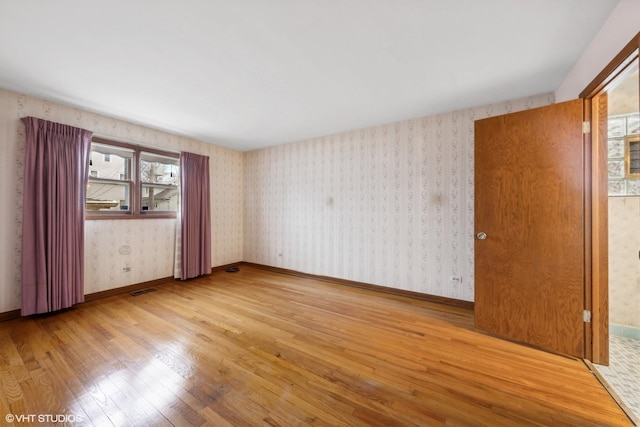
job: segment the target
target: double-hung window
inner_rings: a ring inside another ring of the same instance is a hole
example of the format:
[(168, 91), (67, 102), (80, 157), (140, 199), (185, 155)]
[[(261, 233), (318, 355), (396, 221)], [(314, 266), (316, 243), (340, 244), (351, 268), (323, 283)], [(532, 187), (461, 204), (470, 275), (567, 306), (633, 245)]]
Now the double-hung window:
[(179, 207), (179, 181), (180, 171), (178, 154), (95, 138), (91, 145), (91, 151), (85, 208), (87, 219), (114, 218), (174, 217)]
[(141, 205), (142, 211), (165, 211), (176, 212), (178, 208), (179, 195), (178, 192), (179, 178), (178, 174), (179, 168), (179, 160), (174, 157), (170, 157), (151, 152), (141, 151), (139, 165), (140, 171), (141, 199)]

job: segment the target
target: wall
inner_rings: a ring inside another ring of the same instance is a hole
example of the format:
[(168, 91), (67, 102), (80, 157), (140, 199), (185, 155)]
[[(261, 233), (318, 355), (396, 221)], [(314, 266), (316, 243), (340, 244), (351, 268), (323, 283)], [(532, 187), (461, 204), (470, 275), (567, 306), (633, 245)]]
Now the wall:
[[(187, 151), (210, 156), (212, 219), (212, 262), (214, 266), (242, 260), (243, 238), (243, 153), (231, 150), (58, 104), (0, 89), (0, 185), (2, 201), (0, 205), (0, 225), (2, 232), (0, 243), (0, 313), (20, 308), (21, 229), (22, 225), (22, 187), (24, 160), (24, 127), (19, 119), (25, 116), (33, 116), (88, 129), (104, 137), (172, 151)], [(86, 221), (85, 254), (86, 258), (85, 277), (85, 292), (90, 293), (164, 277), (172, 275), (175, 220), (104, 220)], [(127, 244), (131, 246), (131, 255), (119, 255), (118, 248)], [(132, 272), (122, 273), (122, 265), (128, 263)]]
[[(609, 248), (609, 301), (610, 331), (616, 335), (625, 335), (626, 329), (619, 333), (622, 326), (640, 328), (640, 261), (638, 257), (640, 248), (640, 180), (625, 178), (625, 149), (624, 138), (628, 135), (638, 134), (640, 130), (640, 121), (637, 113), (609, 116), (608, 127), (608, 176), (609, 196), (618, 195), (608, 199)], [(633, 89), (637, 91), (637, 86)]]
[(640, 14), (640, 0), (621, 0), (610, 16), (596, 35), (567, 76), (555, 91), (556, 103), (572, 99), (577, 99), (579, 95), (587, 86), (640, 30), (639, 18)]
[(611, 324), (640, 327), (640, 262), (638, 258), (640, 247), (640, 197), (609, 197), (609, 274), (610, 320)]
[[(299, 271), (470, 301), (473, 301), (473, 208), (473, 128), (475, 120), (554, 103), (553, 94), (546, 94), (515, 101), (384, 125), (245, 153), (244, 260)], [(451, 276), (462, 277), (462, 283), (451, 281)]]

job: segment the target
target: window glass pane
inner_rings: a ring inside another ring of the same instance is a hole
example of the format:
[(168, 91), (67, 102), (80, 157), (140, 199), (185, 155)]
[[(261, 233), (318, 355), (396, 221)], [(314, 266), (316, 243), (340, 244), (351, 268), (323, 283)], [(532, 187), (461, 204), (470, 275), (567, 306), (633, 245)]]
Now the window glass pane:
[(103, 179), (120, 180), (131, 180), (131, 162), (133, 155), (133, 150), (118, 147), (101, 145), (103, 144), (92, 143), (89, 170), (89, 176)]
[(142, 183), (154, 183), (172, 185), (179, 185), (179, 159), (151, 153), (142, 152), (140, 156), (140, 177)]
[[(179, 204), (178, 186), (180, 181), (179, 168), (179, 158), (170, 153), (155, 153), (151, 151), (145, 151), (133, 145), (115, 143), (111, 144), (107, 141), (92, 140), (85, 210), (89, 213), (88, 218), (93, 219), (99, 218), (102, 211), (106, 214), (101, 217), (106, 218), (110, 216), (107, 212), (123, 212), (135, 217), (143, 217), (146, 211), (155, 211), (157, 214), (150, 217), (175, 217)], [(110, 217), (121, 218), (116, 215)]]
[(90, 180), (87, 186), (86, 207), (86, 211), (130, 211), (130, 189), (128, 183), (119, 184), (117, 183), (103, 183)]
[(165, 185), (142, 184), (142, 192), (141, 196), (142, 202), (142, 211), (177, 211), (178, 207), (178, 187)]

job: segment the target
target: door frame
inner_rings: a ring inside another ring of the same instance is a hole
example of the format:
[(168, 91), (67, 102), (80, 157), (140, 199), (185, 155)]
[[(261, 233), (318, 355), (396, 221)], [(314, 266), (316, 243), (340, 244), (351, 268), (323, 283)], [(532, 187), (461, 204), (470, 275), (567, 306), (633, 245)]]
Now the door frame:
[(590, 131), (584, 133), (585, 175), (585, 309), (591, 311), (591, 323), (585, 322), (585, 358), (599, 364), (608, 365), (609, 361), (609, 303), (608, 294), (609, 290), (608, 277), (608, 182), (606, 132), (607, 108), (605, 100), (600, 94), (627, 66), (640, 56), (640, 31), (631, 40), (579, 95), (584, 101), (584, 121), (590, 123)]

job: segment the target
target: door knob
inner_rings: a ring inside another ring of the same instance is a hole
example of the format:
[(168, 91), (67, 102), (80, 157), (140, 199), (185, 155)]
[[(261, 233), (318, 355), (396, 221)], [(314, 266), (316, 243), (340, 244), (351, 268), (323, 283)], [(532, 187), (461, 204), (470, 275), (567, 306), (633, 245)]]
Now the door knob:
[(483, 232), (480, 232), (476, 234), (476, 238), (479, 240), (485, 240), (487, 238), (487, 234)]

